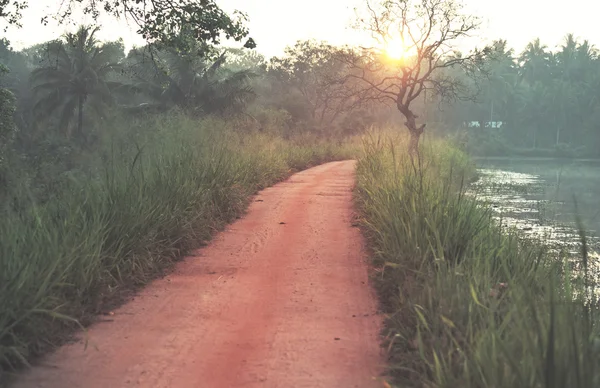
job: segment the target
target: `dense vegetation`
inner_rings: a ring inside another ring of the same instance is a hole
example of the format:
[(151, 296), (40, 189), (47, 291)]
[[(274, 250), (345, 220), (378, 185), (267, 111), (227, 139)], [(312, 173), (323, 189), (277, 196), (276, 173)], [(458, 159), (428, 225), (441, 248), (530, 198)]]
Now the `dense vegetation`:
[[(531, 42), (522, 53), (516, 53), (501, 39), (492, 45), (489, 55), (490, 60), (482, 70), (474, 87), (478, 89), (477, 100), (446, 104), (442, 103), (442, 110), (438, 109), (437, 100), (434, 96), (429, 102), (427, 112), (430, 121), (437, 122), (446, 129), (453, 127), (461, 132), (465, 141), (471, 145), (471, 151), (488, 155), (492, 154), (500, 155), (518, 152), (534, 156), (556, 156), (599, 157), (600, 152), (600, 58), (598, 50), (587, 40), (579, 40), (570, 33), (555, 50), (551, 50), (538, 39)], [(466, 77), (465, 73), (455, 73), (459, 77)]]
[(597, 296), (592, 290), (593, 276), (584, 243), (579, 261), (574, 267), (562, 253), (552, 251), (538, 242), (523, 240), (516, 231), (507, 234), (492, 219), (492, 214), (466, 193), (469, 179), (473, 177), (474, 167), (464, 154), (445, 141), (431, 140), (422, 148), (423, 166), (418, 170), (403, 151), (405, 139), (396, 135), (394, 140), (384, 136), (366, 141), (365, 155), (361, 157), (357, 168), (358, 180), (356, 203), (364, 218), (363, 226), (373, 251), (377, 272), (374, 277), (386, 315), (385, 332), (390, 364), (388, 370), (395, 384), (402, 387), (594, 387), (600, 385), (598, 311)]
[(124, 52), (122, 42), (98, 42), (95, 27), (84, 26), (58, 39), (20, 51), (13, 51), (7, 41), (2, 42), (0, 58), (9, 70), (2, 77), (0, 188), (0, 369), (18, 366), (63, 340), (70, 329), (91, 322), (94, 316), (113, 307), (125, 294), (158, 275), (189, 250), (208, 240), (213, 232), (242, 213), (251, 194), (288, 176), (291, 172), (324, 162), (352, 156), (342, 142), (342, 133), (352, 134), (366, 125), (342, 113), (338, 121), (329, 123), (328, 142), (317, 137), (323, 128), (299, 107), (302, 102), (282, 98), (290, 92), (281, 82), (283, 70), (268, 66), (263, 57), (245, 49), (222, 49), (215, 55), (183, 54), (171, 46), (154, 44)]
[[(240, 42), (248, 37), (243, 15), (233, 18), (224, 14), (212, 1), (83, 1), (89, 12), (119, 12), (113, 4), (137, 4), (129, 14), (152, 43), (125, 52), (123, 41), (101, 42), (96, 39), (96, 26), (86, 26), (42, 44), (16, 51), (5, 38), (0, 45), (0, 371), (20, 365), (62, 341), (71, 328), (91, 322), (96, 314), (107, 311), (131, 291), (163, 272), (189, 250), (208, 240), (213, 232), (242, 213), (251, 194), (307, 166), (356, 155), (349, 139), (377, 124), (406, 122), (415, 148), (427, 122), (433, 133), (455, 138), (463, 150), (488, 155), (600, 156), (600, 57), (594, 47), (569, 35), (562, 46), (552, 52), (537, 39), (519, 56), (501, 40), (473, 55), (437, 51), (435, 40), (420, 58), (393, 60), (379, 53), (308, 40), (295, 43), (282, 56), (268, 59), (251, 50), (255, 43), (249, 38), (241, 49), (220, 47), (222, 33)], [(489, 214), (464, 193), (474, 170), (464, 153), (448, 143), (432, 140), (421, 146), (421, 155), (408, 156), (403, 135), (391, 142), (369, 139), (358, 165), (357, 205), (364, 216), (364, 227), (381, 270), (377, 283), (387, 315), (392, 376), (402, 386), (478, 387), (561, 386), (585, 387), (598, 385), (596, 308), (583, 302), (588, 296), (587, 277), (571, 277), (561, 255), (511, 234), (505, 235), (492, 222)], [(0, 1), (0, 16), (17, 22), (23, 0)], [(441, 19), (453, 15), (455, 1), (427, 1), (422, 3), (442, 7)], [(446, 29), (447, 34), (470, 33), (475, 24), (459, 25), (459, 30)], [(144, 14), (146, 3), (173, 5)], [(398, 21), (383, 12), (373, 20)], [(402, 13), (409, 2), (382, 2), (397, 5)]]
[(143, 284), (161, 272), (184, 254), (209, 239), (213, 231), (240, 215), (253, 193), (286, 177), (293, 171), (331, 160), (349, 157), (340, 148), (313, 141), (285, 141), (272, 135), (236, 134), (229, 123), (217, 119), (194, 120), (180, 114), (170, 114), (157, 118), (132, 120), (117, 126), (116, 131), (135, 130), (137, 139), (144, 138), (143, 148), (117, 135), (108, 161), (98, 165), (96, 173), (87, 175), (79, 172), (68, 172), (70, 181), (54, 192), (55, 197), (19, 210), (4, 209), (0, 224), (0, 361), (6, 365), (17, 365), (61, 340), (65, 328), (73, 318), (84, 324), (90, 322), (95, 314), (108, 312), (126, 292)]

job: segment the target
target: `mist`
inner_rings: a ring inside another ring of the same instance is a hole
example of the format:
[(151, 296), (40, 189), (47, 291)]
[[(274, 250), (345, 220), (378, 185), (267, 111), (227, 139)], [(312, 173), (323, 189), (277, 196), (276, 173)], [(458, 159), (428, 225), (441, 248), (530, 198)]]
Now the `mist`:
[[(297, 251), (308, 248), (319, 226), (334, 240), (338, 229), (366, 250), (354, 256), (332, 251), (342, 265), (332, 273), (324, 266), (317, 280), (323, 290), (329, 290), (326, 279), (356, 266), (343, 261), (350, 256), (365, 260), (364, 274), (374, 273), (372, 284), (352, 280), (359, 291), (380, 298), (377, 312), (356, 312), (335, 322), (376, 315), (387, 334), (378, 339), (387, 351), (385, 386), (459, 386), (504, 387), (549, 384), (549, 376), (582, 388), (598, 382), (597, 361), (600, 256), (600, 52), (593, 39), (564, 30), (559, 45), (546, 35), (524, 44), (501, 34), (497, 22), (485, 22), (460, 0), (357, 1), (348, 36), (341, 31), (296, 40), (297, 31), (270, 31), (272, 42), (261, 25), (257, 39), (248, 15), (210, 1), (132, 2), (125, 12), (110, 1), (68, 1), (57, 18), (60, 32), (28, 47), (5, 34), (0, 41), (0, 382), (62, 346), (77, 332), (129, 303), (130, 298), (154, 280), (177, 270), (179, 261), (203, 259), (196, 253), (249, 214), (256, 224), (277, 219), (277, 229), (293, 228)], [(39, 31), (20, 0), (0, 5), (0, 18), (14, 31)], [(284, 234), (243, 224), (243, 232), (258, 239), (233, 250), (244, 261)], [(105, 21), (128, 21), (136, 29), (135, 42)], [(316, 210), (301, 210), (317, 197), (330, 213), (335, 225)], [(256, 273), (282, 285), (286, 270)], [(256, 197), (276, 184), (282, 196)], [(289, 254), (265, 254), (288, 264)], [(226, 278), (236, 285), (237, 267)], [(302, 251), (297, 260), (309, 260), (313, 255)], [(278, 213), (281, 200), (292, 210)], [(192, 273), (193, 285), (206, 281)], [(329, 301), (346, 307), (347, 299)], [(237, 344), (236, 331), (227, 342)], [(274, 213), (265, 221), (261, 211)], [(252, 310), (240, 303), (239, 311)]]

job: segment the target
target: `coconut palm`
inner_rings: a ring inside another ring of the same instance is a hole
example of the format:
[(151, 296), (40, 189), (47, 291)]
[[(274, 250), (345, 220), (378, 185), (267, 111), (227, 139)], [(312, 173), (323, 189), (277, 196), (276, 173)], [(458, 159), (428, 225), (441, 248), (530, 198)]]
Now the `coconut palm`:
[(71, 123), (77, 117), (76, 131), (79, 136), (83, 136), (84, 108), (89, 105), (100, 114), (104, 108), (114, 103), (113, 91), (121, 84), (109, 78), (120, 66), (118, 62), (123, 55), (123, 48), (121, 43), (107, 43), (101, 44), (95, 39), (98, 27), (81, 26), (77, 32), (66, 34), (63, 39), (48, 43), (41, 66), (32, 72), (30, 79), (36, 100), (33, 110), (37, 118), (50, 118), (56, 113), (59, 127), (70, 135)]
[(567, 34), (564, 39), (564, 43), (560, 48), (556, 55), (557, 75), (569, 80), (573, 80), (577, 76), (578, 49), (579, 43), (573, 34)]
[(232, 71), (225, 67), (227, 56), (225, 52), (210, 64), (205, 58), (196, 55), (182, 54), (173, 49), (164, 49), (153, 52), (152, 59), (142, 50), (133, 50), (128, 59), (132, 64), (129, 72), (136, 82), (136, 88), (152, 101), (143, 105), (155, 108), (161, 107), (166, 108), (176, 106), (183, 109), (189, 113), (197, 115), (241, 110), (255, 95), (249, 81), (256, 75), (249, 70), (242, 70)]
[(513, 57), (514, 53), (512, 49), (508, 49), (506, 40), (499, 40), (492, 43), (486, 66), (487, 73), (486, 80), (481, 86), (478, 108), (478, 112), (474, 114), (482, 126), (484, 121), (506, 121), (510, 119), (507, 109), (512, 99), (514, 99), (514, 92), (517, 82), (515, 61)]
[(532, 84), (542, 79), (548, 72), (551, 54), (547, 52), (547, 46), (542, 44), (539, 38), (537, 38), (528, 44), (519, 59), (521, 64), (522, 78), (530, 84)]

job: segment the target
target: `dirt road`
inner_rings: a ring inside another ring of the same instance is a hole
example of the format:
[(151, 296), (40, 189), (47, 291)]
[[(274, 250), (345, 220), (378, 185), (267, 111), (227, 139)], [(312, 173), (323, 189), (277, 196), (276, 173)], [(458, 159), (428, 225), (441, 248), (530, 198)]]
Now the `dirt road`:
[(307, 170), (257, 195), (246, 216), (216, 236), (213, 242), (179, 264), (172, 274), (149, 285), (132, 301), (114, 312), (113, 321), (97, 323), (89, 329), (89, 347), (85, 352), (81, 343), (65, 346), (18, 379), (14, 387), (90, 388), (143, 387), (206, 388), (275, 387), (313, 388), (382, 387), (382, 383), (375, 380), (381, 369), (376, 302), (367, 280), (367, 268), (359, 230), (351, 226), (351, 202), (354, 162), (335, 162)]

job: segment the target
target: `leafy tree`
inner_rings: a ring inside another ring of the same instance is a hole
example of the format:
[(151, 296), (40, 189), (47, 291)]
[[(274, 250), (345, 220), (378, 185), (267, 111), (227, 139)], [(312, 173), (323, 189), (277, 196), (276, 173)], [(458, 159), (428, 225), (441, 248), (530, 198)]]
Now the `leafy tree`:
[(22, 15), (22, 11), (28, 6), (28, 2), (25, 0), (0, 0), (0, 18), (4, 19), (10, 24), (14, 25), (21, 26), (20, 21)]
[(24, 52), (15, 51), (6, 39), (0, 40), (0, 63), (10, 70), (0, 78), (0, 87), (6, 88), (14, 94), (16, 107), (15, 118), (15, 122), (19, 127), (23, 127), (30, 114), (31, 100), (31, 92), (29, 82), (29, 77), (31, 70), (30, 62), (27, 54)]
[(0, 80), (1, 86), (5, 87), (14, 92), (18, 91), (23, 81), (27, 78), (29, 71), (27, 67), (27, 59), (24, 54), (16, 51), (12, 48), (10, 42), (4, 38), (0, 40), (0, 62), (10, 71), (3, 73)]
[(269, 76), (281, 87), (277, 95), (288, 108), (292, 99), (301, 112), (295, 112), (298, 116), (307, 118), (315, 125), (320, 128), (330, 126), (344, 114), (360, 107), (366, 104), (368, 90), (359, 87), (355, 79), (340, 82), (349, 72), (349, 66), (340, 58), (347, 49), (332, 46), (326, 43), (309, 40), (297, 42), (294, 46), (285, 48), (285, 56), (272, 58), (269, 67)]
[(542, 44), (539, 38), (537, 38), (528, 44), (519, 59), (521, 68), (521, 74), (524, 80), (530, 84), (533, 84), (540, 81), (548, 76), (550, 67), (551, 55), (547, 50), (547, 46)]
[(122, 43), (112, 44), (108, 43), (100, 44), (94, 36), (98, 29), (82, 25), (76, 33), (67, 33), (62, 40), (52, 42), (48, 44), (46, 54), (41, 67), (34, 70), (31, 75), (31, 81), (37, 100), (33, 109), (35, 116), (40, 118), (49, 117), (57, 112), (59, 128), (70, 134), (71, 122), (77, 116), (76, 130), (81, 139), (83, 135), (83, 128), (85, 107), (90, 106), (97, 112), (101, 114), (103, 109), (114, 103), (113, 91), (121, 85), (117, 82), (109, 80), (111, 75), (120, 68), (118, 61), (123, 55), (123, 48)]
[[(91, 15), (97, 21), (99, 16), (103, 13), (132, 21), (138, 26), (138, 32), (149, 42), (159, 42), (186, 52), (195, 47), (203, 57), (212, 51), (214, 45), (219, 45), (222, 37), (240, 41), (248, 36), (248, 31), (245, 24), (247, 18), (245, 14), (236, 11), (232, 17), (226, 13), (212, 0), (61, 0), (61, 5), (55, 17), (61, 22), (72, 19), (73, 11), (80, 7), (85, 14)], [(19, 24), (21, 13), (28, 5), (27, 0), (0, 0), (0, 16), (7, 20), (12, 24)], [(255, 48), (255, 43), (250, 37), (243, 47)], [(183, 29), (193, 30), (193, 34), (180, 34)], [(48, 16), (41, 21), (47, 22)]]

